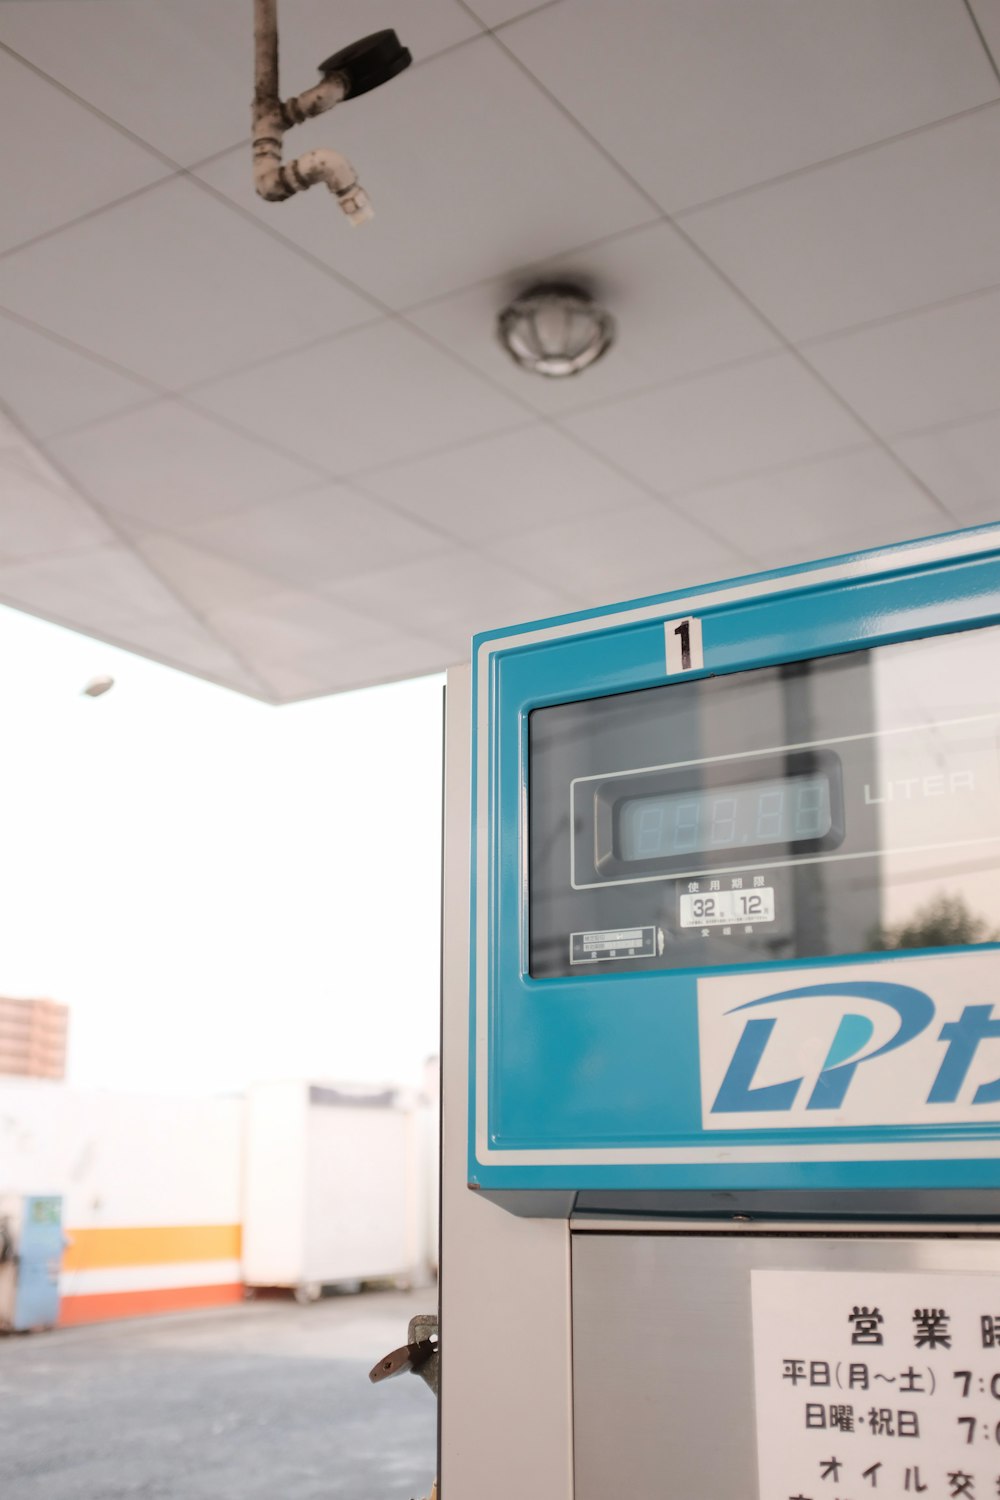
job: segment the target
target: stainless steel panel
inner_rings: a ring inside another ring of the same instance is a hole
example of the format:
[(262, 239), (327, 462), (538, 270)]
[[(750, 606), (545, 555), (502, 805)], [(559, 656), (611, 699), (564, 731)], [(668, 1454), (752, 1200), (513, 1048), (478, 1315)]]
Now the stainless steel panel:
[(613, 1495), (684, 1500), (758, 1500), (754, 1407), (750, 1277), (751, 1269), (1000, 1272), (1000, 1244), (995, 1239), (921, 1236), (625, 1233), (585, 1232), (572, 1236), (575, 1500), (604, 1500)]
[(446, 738), (444, 947), (443, 958), (441, 1330), (443, 1349), (440, 1395), (440, 1500), (572, 1500), (569, 1195), (560, 1202), (542, 1193), (546, 1211), (561, 1215), (547, 1220), (516, 1217), (467, 1188), (467, 1139), (469, 1031), (470, 669), (449, 671)]

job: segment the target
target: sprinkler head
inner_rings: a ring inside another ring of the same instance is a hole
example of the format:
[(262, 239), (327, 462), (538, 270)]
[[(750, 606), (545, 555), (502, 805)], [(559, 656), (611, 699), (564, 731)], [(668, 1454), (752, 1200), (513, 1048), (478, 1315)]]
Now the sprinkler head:
[(401, 44), (395, 30), (387, 29), (370, 35), (342, 49), (321, 63), (319, 70), (324, 77), (340, 73), (346, 80), (346, 98), (354, 98), (389, 81), (407, 68), (413, 60), (409, 50)]

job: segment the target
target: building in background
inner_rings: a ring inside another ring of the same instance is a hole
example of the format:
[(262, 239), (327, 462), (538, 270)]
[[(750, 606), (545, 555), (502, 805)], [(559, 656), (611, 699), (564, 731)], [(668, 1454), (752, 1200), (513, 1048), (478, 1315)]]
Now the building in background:
[(65, 1076), (68, 1023), (68, 1007), (55, 1001), (44, 999), (19, 999), (0, 996), (0, 1074), (62, 1080)]
[(81, 1088), (24, 1077), (0, 1079), (0, 1216), (5, 1197), (36, 1200), (61, 1198), (66, 1241), (59, 1275), (61, 1325), (217, 1306), (242, 1300), (246, 1285), (291, 1286), (307, 1300), (325, 1285), (352, 1286), (373, 1280), (425, 1286), (437, 1264), (437, 1116), (421, 1093), (404, 1088), (295, 1081), (254, 1083), (240, 1096), (169, 1095)]

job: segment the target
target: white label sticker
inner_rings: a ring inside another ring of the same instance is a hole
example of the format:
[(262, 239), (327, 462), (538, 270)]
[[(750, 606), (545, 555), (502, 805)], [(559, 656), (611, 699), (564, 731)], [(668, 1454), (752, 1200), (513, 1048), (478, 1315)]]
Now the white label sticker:
[(643, 927), (600, 930), (574, 933), (570, 935), (570, 963), (575, 964), (653, 956), (656, 945), (656, 929), (651, 926)]
[(704, 664), (703, 657), (701, 621), (696, 617), (686, 617), (665, 622), (666, 670), (667, 675), (676, 675), (702, 669)]
[(876, 1495), (876, 1500), (903, 1500), (924, 1492), (929, 1500), (988, 1500), (1000, 1491), (1000, 1277), (981, 1274), (753, 1270), (751, 1274), (759, 1492), (761, 1500), (817, 1500)]
[(729, 924), (749, 924), (775, 921), (775, 892), (772, 886), (745, 890), (723, 890), (709, 894), (681, 894), (679, 901), (680, 927), (705, 927)]

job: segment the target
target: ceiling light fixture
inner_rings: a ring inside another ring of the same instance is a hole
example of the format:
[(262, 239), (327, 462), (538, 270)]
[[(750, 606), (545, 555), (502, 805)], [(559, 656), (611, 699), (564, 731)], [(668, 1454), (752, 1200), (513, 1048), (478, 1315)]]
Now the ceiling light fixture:
[(497, 332), (501, 343), (519, 366), (552, 379), (576, 375), (597, 361), (612, 344), (615, 332), (614, 321), (609, 313), (596, 305), (587, 292), (576, 286), (560, 283), (549, 283), (528, 288), (498, 315)]

